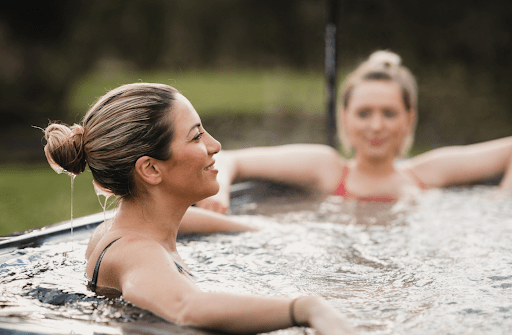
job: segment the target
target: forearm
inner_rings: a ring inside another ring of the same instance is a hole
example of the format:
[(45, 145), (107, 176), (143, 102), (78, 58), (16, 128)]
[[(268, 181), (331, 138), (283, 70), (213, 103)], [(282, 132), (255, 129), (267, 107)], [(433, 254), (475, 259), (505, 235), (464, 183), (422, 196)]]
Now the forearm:
[(347, 335), (354, 334), (354, 330), (339, 313), (331, 307), (321, 298), (314, 296), (301, 297), (297, 299), (227, 294), (223, 293), (197, 293), (182, 310), (179, 318), (181, 323), (203, 328), (213, 329), (235, 333), (256, 333), (267, 332), (297, 326), (313, 327), (319, 335)]
[(201, 328), (213, 329), (235, 333), (255, 333), (266, 332), (291, 327), (292, 323), (289, 312), (289, 307), (292, 299), (286, 298), (265, 297), (252, 295), (241, 295), (210, 292), (212, 293), (198, 293), (188, 299), (178, 318), (179, 323), (193, 326)]
[(190, 207), (185, 214), (182, 220), (178, 233), (181, 234), (206, 234), (228, 232), (250, 231), (256, 229), (237, 222), (231, 218), (223, 214), (222, 214), (196, 207)]

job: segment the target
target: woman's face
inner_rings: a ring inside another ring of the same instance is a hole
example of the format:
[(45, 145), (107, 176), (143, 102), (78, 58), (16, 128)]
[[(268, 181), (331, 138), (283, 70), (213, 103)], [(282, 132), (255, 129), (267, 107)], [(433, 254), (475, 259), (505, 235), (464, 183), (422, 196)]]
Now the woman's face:
[(217, 141), (203, 129), (199, 116), (190, 102), (183, 95), (178, 94), (174, 103), (173, 109), (174, 139), (171, 145), (172, 154), (171, 159), (165, 162), (166, 171), (165, 176), (165, 181), (173, 194), (177, 194), (184, 199), (190, 199), (195, 202), (218, 193), (219, 185), (216, 178), (218, 171), (215, 169), (213, 155), (219, 152), (221, 148), (221, 144)]
[(379, 159), (386, 158), (394, 158), (402, 146), (407, 135), (410, 131), (414, 115), (406, 110), (402, 95), (402, 89), (397, 83), (389, 81), (369, 81), (360, 83), (353, 88), (348, 105), (342, 116), (344, 122), (346, 134), (354, 148), (357, 156)]

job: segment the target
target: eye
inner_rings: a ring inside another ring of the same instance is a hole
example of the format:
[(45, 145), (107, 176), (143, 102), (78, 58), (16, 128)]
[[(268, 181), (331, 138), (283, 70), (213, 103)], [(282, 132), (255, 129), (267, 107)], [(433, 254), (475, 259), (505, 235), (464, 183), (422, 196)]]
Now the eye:
[(361, 118), (365, 118), (369, 117), (371, 113), (370, 109), (362, 109), (356, 112), (357, 116)]
[(197, 141), (201, 139), (203, 134), (205, 133), (203, 132), (199, 132), (193, 139), (193, 141)]
[(396, 117), (397, 114), (396, 111), (395, 111), (391, 109), (385, 109), (383, 112), (385, 117), (388, 118), (392, 118)]

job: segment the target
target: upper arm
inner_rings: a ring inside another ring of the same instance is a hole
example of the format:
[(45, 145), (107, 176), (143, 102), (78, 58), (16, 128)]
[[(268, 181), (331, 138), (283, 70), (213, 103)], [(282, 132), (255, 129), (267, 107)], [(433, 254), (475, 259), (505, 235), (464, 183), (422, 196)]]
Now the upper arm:
[[(154, 241), (140, 240), (138, 241), (125, 241), (125, 248), (117, 248), (115, 257), (118, 263), (113, 270), (117, 272), (119, 283), (124, 299), (137, 306), (148, 310), (170, 321), (176, 321), (180, 319), (180, 314), (187, 297), (198, 289), (192, 281), (178, 271), (174, 261), (162, 246)], [(127, 248), (126, 243), (131, 244)]]
[(505, 172), (510, 163), (512, 152), (512, 137), (465, 146), (455, 146), (436, 149), (413, 158), (407, 165), (419, 179), (429, 186), (438, 187), (476, 182), (496, 176)]
[(235, 159), (236, 169), (236, 175), (239, 179), (256, 178), (268, 179), (293, 184), (304, 187), (317, 188), (330, 192), (333, 188), (332, 184), (336, 183), (340, 176), (343, 160), (333, 148), (324, 145), (306, 144), (293, 144), (289, 145), (270, 147), (251, 148), (233, 151), (232, 154)]

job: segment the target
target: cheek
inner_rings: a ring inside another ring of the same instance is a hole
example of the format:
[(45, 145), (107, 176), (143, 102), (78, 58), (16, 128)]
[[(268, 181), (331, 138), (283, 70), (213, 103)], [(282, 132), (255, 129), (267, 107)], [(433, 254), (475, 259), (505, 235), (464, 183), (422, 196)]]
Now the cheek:
[(185, 149), (183, 152), (182, 159), (187, 162), (191, 164), (194, 164), (200, 161), (203, 162), (207, 156), (207, 155), (206, 151), (202, 150), (198, 150), (197, 148), (193, 148), (191, 149)]
[(409, 128), (406, 123), (407, 122), (401, 122), (399, 123), (394, 125), (393, 130), (393, 135), (396, 141), (397, 145), (401, 145), (405, 139), (409, 132)]
[(398, 122), (397, 123), (395, 127), (396, 131), (396, 132), (400, 133), (404, 135), (408, 133), (409, 131), (409, 127), (407, 121), (408, 120), (404, 117), (403, 119)]
[(360, 136), (364, 133), (365, 129), (365, 124), (359, 120), (355, 118), (346, 118), (347, 121), (345, 126), (345, 130), (346, 134), (349, 138), (353, 138), (359, 136)]

